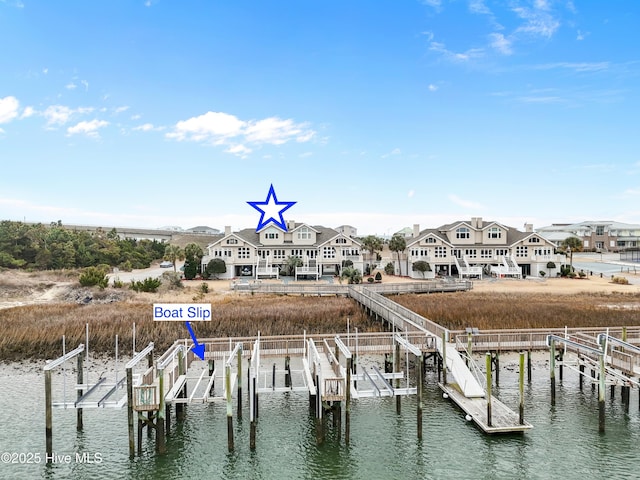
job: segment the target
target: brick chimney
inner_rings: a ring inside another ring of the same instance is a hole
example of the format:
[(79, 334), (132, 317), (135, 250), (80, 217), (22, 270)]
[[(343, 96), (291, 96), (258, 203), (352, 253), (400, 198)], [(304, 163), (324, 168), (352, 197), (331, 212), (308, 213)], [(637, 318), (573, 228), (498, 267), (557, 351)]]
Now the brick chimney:
[(414, 224), (413, 227), (413, 238), (417, 238), (419, 236), (420, 230), (420, 225), (418, 224)]
[(225, 236), (226, 236), (231, 234), (231, 226), (225, 226), (224, 231)]

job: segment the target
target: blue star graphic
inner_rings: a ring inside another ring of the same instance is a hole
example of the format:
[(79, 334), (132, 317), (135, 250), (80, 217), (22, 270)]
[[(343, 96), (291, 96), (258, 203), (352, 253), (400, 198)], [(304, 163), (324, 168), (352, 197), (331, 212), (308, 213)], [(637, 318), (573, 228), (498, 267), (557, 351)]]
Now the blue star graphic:
[(283, 213), (298, 202), (278, 202), (273, 185), (271, 185), (266, 200), (263, 202), (246, 202), (261, 213), (260, 219), (256, 231), (256, 233), (270, 223), (275, 224), (286, 232), (287, 230), (286, 224), (283, 218)]

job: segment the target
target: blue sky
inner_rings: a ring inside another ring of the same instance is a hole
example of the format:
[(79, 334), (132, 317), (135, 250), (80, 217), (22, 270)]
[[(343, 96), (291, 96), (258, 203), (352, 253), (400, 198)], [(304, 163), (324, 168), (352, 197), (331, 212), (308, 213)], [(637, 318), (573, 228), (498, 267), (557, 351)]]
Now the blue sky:
[(362, 234), (388, 234), (418, 222), (424, 228), (477, 216), (516, 227), (600, 219), (640, 224), (640, 33), (640, 3), (635, 1), (501, 0), (256, 1), (82, 0), (0, 0), (0, 219), (145, 227), (210, 225), (237, 229), (256, 226), (260, 215), (246, 202), (265, 201), (271, 183), (280, 201), (296, 201), (284, 218), (333, 227), (350, 223)]

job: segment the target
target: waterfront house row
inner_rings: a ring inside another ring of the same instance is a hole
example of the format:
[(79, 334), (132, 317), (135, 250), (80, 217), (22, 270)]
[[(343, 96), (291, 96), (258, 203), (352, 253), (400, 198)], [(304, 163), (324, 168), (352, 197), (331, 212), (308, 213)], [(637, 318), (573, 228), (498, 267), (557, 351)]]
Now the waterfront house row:
[(225, 227), (225, 233), (221, 238), (207, 246), (202, 262), (203, 269), (213, 258), (219, 258), (225, 261), (227, 272), (219, 278), (245, 277), (250, 278), (278, 278), (282, 271), (286, 271), (289, 257), (298, 257), (303, 263), (290, 273), (297, 278), (318, 278), (323, 275), (338, 275), (345, 261), (350, 261), (356, 269), (363, 271), (362, 245), (357, 239), (337, 229), (287, 221), (287, 230), (271, 224), (258, 231), (254, 229), (244, 229), (233, 233), (230, 227)]
[(560, 271), (561, 264), (565, 263), (565, 256), (556, 254), (555, 245), (534, 231), (532, 225), (526, 224), (524, 232), (494, 221), (484, 221), (479, 217), (474, 217), (469, 221), (459, 221), (441, 226), (437, 228), (420, 230), (419, 225), (414, 225), (412, 234), (406, 241), (406, 263), (395, 261), (398, 272), (416, 278), (423, 278), (422, 272), (412, 270), (416, 261), (426, 261), (431, 269), (425, 274), (428, 278), (438, 275), (451, 275), (471, 277), (478, 277), (482, 275), (507, 276), (541, 276), (541, 272), (554, 276)]

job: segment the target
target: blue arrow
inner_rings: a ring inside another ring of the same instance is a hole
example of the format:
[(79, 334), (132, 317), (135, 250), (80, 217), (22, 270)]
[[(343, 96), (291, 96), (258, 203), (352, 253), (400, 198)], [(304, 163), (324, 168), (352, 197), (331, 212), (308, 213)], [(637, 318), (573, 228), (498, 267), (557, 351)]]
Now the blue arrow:
[(198, 343), (195, 335), (190, 324), (187, 320), (186, 325), (186, 326), (194, 343), (194, 345), (192, 349), (195, 355), (196, 355), (202, 360), (204, 360), (205, 348), (205, 344), (200, 344)]

